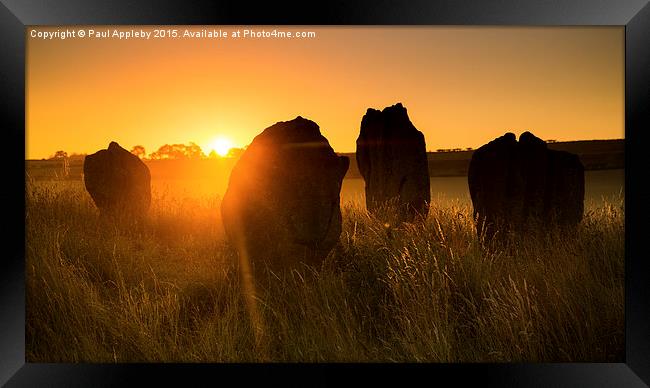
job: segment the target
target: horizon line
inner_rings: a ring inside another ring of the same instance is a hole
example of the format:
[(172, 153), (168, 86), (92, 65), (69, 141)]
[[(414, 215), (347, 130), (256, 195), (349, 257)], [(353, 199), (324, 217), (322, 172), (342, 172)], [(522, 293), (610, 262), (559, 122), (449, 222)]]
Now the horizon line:
[[(553, 140), (555, 139), (543, 140), (548, 144), (557, 144), (579, 142), (613, 141), (624, 141), (625, 137), (620, 138), (596, 139), (568, 140)], [(426, 150), (426, 153), (440, 153), (463, 152), (468, 152), (473, 151), (479, 148), (467, 147), (456, 147), (454, 148), (439, 148), (435, 150)], [(25, 158), (24, 161), (37, 161), (50, 160), (54, 156), (47, 156), (49, 157), (35, 158)], [(356, 154), (356, 151), (338, 151), (333, 149), (336, 154)], [(70, 156), (79, 156), (90, 155), (87, 153), (81, 153), (71, 152)], [(230, 149), (243, 149), (249, 145), (241, 147), (233, 147)], [(220, 157), (217, 159), (227, 159), (227, 157)], [(155, 159), (142, 158), (146, 160), (157, 160)], [(180, 160), (178, 159), (163, 159), (166, 160)], [(200, 158), (204, 160), (209, 158)], [(94, 152), (100, 151), (98, 150)]]

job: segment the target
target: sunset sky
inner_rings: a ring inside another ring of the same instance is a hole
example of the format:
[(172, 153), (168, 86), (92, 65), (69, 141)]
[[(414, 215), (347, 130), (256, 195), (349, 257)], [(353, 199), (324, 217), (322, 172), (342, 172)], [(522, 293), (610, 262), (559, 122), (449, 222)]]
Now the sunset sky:
[[(427, 149), (478, 147), (510, 130), (518, 135), (526, 129), (545, 140), (623, 139), (624, 133), (624, 27), (523, 27), (252, 27), (256, 30), (315, 31), (315, 38), (171, 38), (161, 39), (73, 38), (49, 40), (31, 37), (31, 32), (66, 30), (62, 27), (27, 27), (27, 93), (26, 158), (33, 159), (47, 158), (59, 149), (72, 153), (93, 153), (115, 140), (127, 149), (143, 144), (148, 154), (164, 144), (196, 142), (207, 154), (217, 139), (226, 139), (239, 147), (247, 145), (263, 129), (279, 121), (291, 120), (299, 115), (315, 121), (336, 152), (354, 152), (361, 119), (368, 107), (379, 109), (401, 102), (408, 110), (411, 121), (425, 136)], [(220, 30), (230, 33), (250, 27), (192, 27), (189, 31)], [(114, 30), (110, 27), (71, 26), (70, 30)], [(123, 30), (152, 31), (155, 27), (119, 27)], [(165, 27), (185, 32), (186, 26)]]

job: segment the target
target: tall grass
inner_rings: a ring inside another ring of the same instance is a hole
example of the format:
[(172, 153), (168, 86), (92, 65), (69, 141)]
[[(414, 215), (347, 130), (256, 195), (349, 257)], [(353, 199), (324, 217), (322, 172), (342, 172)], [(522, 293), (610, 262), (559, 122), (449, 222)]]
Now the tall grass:
[(623, 361), (624, 342), (624, 210), (622, 200), (590, 206), (579, 229), (572, 236), (557, 233), (495, 249), (484, 249), (473, 227), (470, 207), (457, 203), (433, 204), (426, 221), (394, 227), (369, 216), (364, 207), (354, 202), (344, 203), (341, 242), (320, 267), (269, 274), (268, 280), (259, 282), (255, 303), (260, 315), (261, 335), (252, 323), (238, 272), (237, 254), (225, 239), (216, 199), (175, 197), (166, 192), (155, 192), (147, 223), (136, 228), (125, 228), (103, 223), (81, 183), (64, 182), (48, 184), (29, 182), (26, 188), (27, 361), (35, 362), (254, 362), (265, 361), (334, 362), (504, 362)]

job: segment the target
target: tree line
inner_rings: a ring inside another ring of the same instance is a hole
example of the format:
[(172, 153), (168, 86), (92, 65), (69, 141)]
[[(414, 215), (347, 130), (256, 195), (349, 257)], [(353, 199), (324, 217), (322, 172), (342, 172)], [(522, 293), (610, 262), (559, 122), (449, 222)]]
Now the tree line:
[[(202, 150), (200, 146), (193, 142), (189, 142), (189, 144), (164, 144), (155, 151), (147, 154), (144, 146), (140, 145), (133, 146), (130, 152), (135, 155), (144, 160), (157, 160), (180, 159), (216, 159), (221, 157), (213, 150), (207, 154)], [(65, 150), (58, 150), (46, 160), (58, 160), (83, 159), (87, 154), (81, 154), (73, 153), (69, 155)], [(231, 148), (225, 158), (238, 158), (243, 152), (245, 148)]]

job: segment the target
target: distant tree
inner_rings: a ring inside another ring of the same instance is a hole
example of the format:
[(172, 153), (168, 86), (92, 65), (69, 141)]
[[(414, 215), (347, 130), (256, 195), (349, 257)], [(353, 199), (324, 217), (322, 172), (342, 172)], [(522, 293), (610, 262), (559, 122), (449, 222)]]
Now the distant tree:
[(60, 151), (56, 151), (54, 155), (49, 159), (52, 160), (62, 161), (60, 176), (58, 172), (56, 174), (59, 176), (64, 178), (69, 176), (69, 165), (68, 156), (67, 152), (66, 152), (62, 150), (58, 150)]
[(231, 148), (226, 156), (226, 157), (231, 158), (237, 158), (241, 156), (241, 154), (246, 150), (243, 148)]
[(166, 144), (162, 146), (156, 151), (150, 154), (150, 158), (155, 160), (170, 159), (197, 159), (204, 158), (205, 155), (199, 146), (192, 142), (190, 142), (189, 145), (179, 144), (171, 144), (173, 145)]
[(472, 151), (474, 149), (472, 147), (468, 147), (464, 150), (468, 151)]
[(146, 156), (145, 149), (142, 145), (137, 145), (133, 147), (130, 152), (135, 155), (142, 159)]
[(178, 155), (175, 151), (174, 147), (172, 145), (166, 144), (162, 146), (156, 151), (150, 154), (150, 158), (154, 160), (170, 159), (174, 159), (178, 157)]
[(186, 146), (185, 150), (185, 154), (187, 158), (194, 159), (198, 159), (205, 158), (205, 155), (200, 147), (196, 144), (192, 142), (190, 142), (188, 146)]
[(66, 152), (62, 150), (58, 150), (60, 151), (56, 151), (54, 155), (51, 159), (63, 159), (67, 158), (68, 155), (67, 152)]
[(150, 154), (150, 158), (155, 160), (170, 159), (176, 159), (183, 156), (181, 151), (180, 153), (174, 145), (164, 144), (166, 145), (161, 146), (158, 150)]
[(210, 159), (214, 159), (218, 158), (218, 155), (215, 150), (213, 150), (208, 154), (208, 158)]

